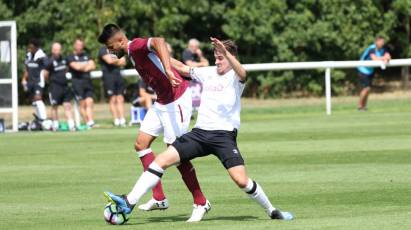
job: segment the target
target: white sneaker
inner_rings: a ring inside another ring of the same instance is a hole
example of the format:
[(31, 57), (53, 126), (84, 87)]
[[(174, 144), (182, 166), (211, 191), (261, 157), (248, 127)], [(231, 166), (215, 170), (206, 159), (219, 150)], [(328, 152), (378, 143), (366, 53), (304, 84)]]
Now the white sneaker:
[(198, 205), (194, 204), (193, 206), (194, 208), (191, 217), (185, 222), (197, 222), (201, 221), (203, 217), (204, 217), (207, 212), (211, 210), (211, 205), (209, 201), (207, 200), (205, 205)]
[(168, 201), (169, 200), (165, 199), (161, 201), (158, 201), (153, 198), (146, 203), (138, 206), (138, 210), (139, 209), (143, 211), (163, 210), (166, 210), (169, 206)]

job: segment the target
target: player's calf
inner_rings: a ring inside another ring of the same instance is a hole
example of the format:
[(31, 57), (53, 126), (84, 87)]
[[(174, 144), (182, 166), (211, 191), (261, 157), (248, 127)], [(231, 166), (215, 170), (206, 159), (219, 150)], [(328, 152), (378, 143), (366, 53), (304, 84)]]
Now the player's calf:
[(274, 208), (266, 195), (261, 186), (247, 176), (245, 168), (243, 165), (240, 165), (229, 168), (228, 171), (234, 182), (245, 192), (249, 195), (250, 198), (257, 202), (260, 206), (264, 208), (266, 212), (271, 219), (278, 219), (289, 220), (293, 219), (293, 214), (286, 212), (282, 212), (275, 208)]

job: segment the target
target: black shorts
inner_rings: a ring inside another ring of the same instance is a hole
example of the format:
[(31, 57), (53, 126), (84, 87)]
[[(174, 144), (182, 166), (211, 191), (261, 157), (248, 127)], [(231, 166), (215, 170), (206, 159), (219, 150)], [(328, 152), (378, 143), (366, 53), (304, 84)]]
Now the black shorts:
[(226, 169), (228, 169), (240, 165), (244, 165), (244, 161), (238, 149), (236, 140), (237, 136), (237, 130), (231, 131), (217, 130), (209, 131), (195, 128), (190, 132), (185, 134), (177, 139), (173, 144), (171, 145), (175, 147), (179, 154), (181, 162), (188, 161), (195, 158), (199, 157), (203, 157), (212, 154), (218, 157)]
[(359, 81), (361, 88), (365, 88), (373, 86), (372, 85), (372, 81), (374, 77), (374, 73), (369, 75), (358, 72), (360, 73), (358, 73)]
[(33, 82), (29, 82), (27, 85), (27, 90), (28, 90), (27, 92), (29, 93), (30, 97), (34, 98), (36, 96), (42, 96), (43, 94), (43, 90), (44, 90), (41, 86), (40, 87), (38, 83)]
[(124, 95), (125, 93), (125, 84), (123, 78), (120, 76), (104, 76), (103, 79), (103, 83), (106, 95), (107, 96), (109, 97), (115, 95)]
[(81, 100), (85, 99), (89, 97), (93, 98), (93, 87), (91, 79), (73, 79), (72, 82), (72, 86), (74, 94), (77, 100)]
[(49, 94), (50, 104), (53, 105), (60, 105), (65, 102), (70, 102), (72, 98), (72, 94), (70, 89), (68, 85), (62, 85), (54, 83), (51, 83), (49, 87)]

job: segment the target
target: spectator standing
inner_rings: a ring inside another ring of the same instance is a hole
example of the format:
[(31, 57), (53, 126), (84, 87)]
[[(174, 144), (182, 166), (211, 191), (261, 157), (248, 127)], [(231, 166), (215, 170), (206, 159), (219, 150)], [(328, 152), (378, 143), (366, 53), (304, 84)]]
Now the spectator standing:
[(96, 68), (95, 62), (91, 59), (89, 55), (84, 50), (85, 46), (83, 40), (79, 39), (75, 39), (73, 47), (73, 53), (67, 57), (67, 62), (69, 66), (69, 70), (72, 75), (72, 85), (75, 97), (79, 101), (80, 107), (80, 112), (84, 120), (89, 128), (93, 127), (95, 124), (93, 117), (93, 107), (94, 103), (93, 96), (93, 87), (90, 72)]
[[(204, 67), (209, 66), (209, 63), (207, 59), (203, 56), (203, 52), (200, 48), (200, 43), (197, 39), (193, 38), (191, 39), (190, 39), (188, 43), (188, 47), (183, 51), (182, 57), (183, 63), (191, 67)], [(190, 89), (192, 92), (192, 105), (194, 110), (198, 109), (200, 105), (201, 101), (201, 97), (202, 87), (201, 83), (194, 79), (190, 81)]]
[(63, 105), (65, 111), (65, 115), (67, 120), (68, 127), (70, 131), (75, 131), (75, 126), (72, 114), (71, 104), (72, 94), (70, 87), (69, 89), (68, 81), (66, 77), (67, 67), (67, 60), (63, 57), (61, 53), (62, 47), (60, 43), (56, 42), (52, 44), (51, 51), (51, 56), (48, 61), (48, 63), (44, 71), (44, 76), (49, 82), (49, 95), (50, 103), (52, 107), (51, 112), (51, 117), (53, 121), (53, 130), (57, 131), (59, 127), (58, 110), (59, 105)]
[[(358, 104), (358, 111), (367, 111), (367, 103), (369, 94), (371, 89), (372, 83), (375, 73), (375, 67), (358, 67), (357, 69), (358, 71), (359, 81), (361, 89), (360, 94), (360, 98)], [(360, 60), (367, 60), (382, 61), (384, 65), (388, 63), (391, 57), (387, 50), (384, 48), (385, 42), (384, 38), (382, 36), (378, 35), (376, 38), (374, 43), (367, 47), (361, 56)]]
[(126, 122), (124, 114), (124, 104), (125, 84), (120, 72), (120, 68), (125, 66), (127, 62), (125, 57), (118, 58), (114, 55), (109, 53), (108, 49), (104, 46), (99, 49), (98, 57), (101, 67), (103, 74), (103, 83), (106, 94), (109, 100), (110, 111), (113, 117), (113, 122), (114, 126), (126, 126)]
[(200, 48), (200, 43), (197, 39), (193, 38), (189, 40), (188, 45), (188, 46), (184, 51), (182, 55), (182, 59), (185, 64), (191, 67), (202, 67), (209, 66), (209, 63), (207, 59), (203, 56), (203, 52)]

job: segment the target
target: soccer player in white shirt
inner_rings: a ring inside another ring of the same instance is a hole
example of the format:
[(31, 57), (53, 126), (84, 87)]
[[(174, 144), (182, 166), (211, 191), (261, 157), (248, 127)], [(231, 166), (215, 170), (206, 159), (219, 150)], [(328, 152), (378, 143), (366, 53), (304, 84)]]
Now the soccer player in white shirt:
[(203, 84), (203, 91), (197, 121), (192, 131), (180, 137), (161, 154), (156, 157), (154, 161), (138, 180), (130, 193), (126, 196), (118, 196), (106, 191), (106, 195), (126, 213), (130, 213), (134, 205), (138, 203), (141, 197), (156, 185), (167, 168), (178, 163), (212, 154), (218, 157), (235, 183), (254, 200), (263, 207), (270, 218), (275, 219), (290, 220), (294, 218), (290, 212), (283, 212), (273, 207), (261, 186), (247, 176), (244, 161), (237, 146), (236, 138), (240, 123), (240, 113), (241, 107), (240, 100), (246, 78), (246, 72), (237, 59), (237, 47), (231, 40), (221, 41), (215, 38), (211, 38), (214, 49), (216, 67), (204, 68), (191, 68), (176, 60), (172, 60), (172, 64), (182, 75), (190, 77), (199, 81)]

